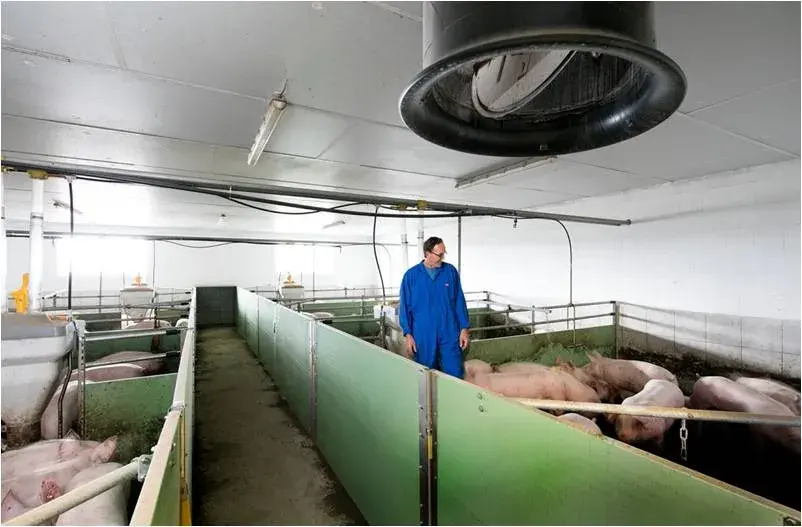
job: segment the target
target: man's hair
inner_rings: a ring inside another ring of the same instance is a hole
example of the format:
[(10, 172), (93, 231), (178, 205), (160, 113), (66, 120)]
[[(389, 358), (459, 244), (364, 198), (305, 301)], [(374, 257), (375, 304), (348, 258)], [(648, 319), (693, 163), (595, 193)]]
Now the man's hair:
[(434, 236), (430, 237), (424, 242), (423, 247), (424, 253), (433, 252), (434, 247), (439, 244), (443, 243), (443, 240), (441, 238)]

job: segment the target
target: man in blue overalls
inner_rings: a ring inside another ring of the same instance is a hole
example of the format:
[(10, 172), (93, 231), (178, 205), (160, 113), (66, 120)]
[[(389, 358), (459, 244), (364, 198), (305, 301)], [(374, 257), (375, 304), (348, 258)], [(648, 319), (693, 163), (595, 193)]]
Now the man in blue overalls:
[(458, 272), (454, 266), (444, 262), (446, 251), (443, 240), (437, 237), (431, 237), (424, 242), (424, 260), (407, 271), (402, 280), (400, 293), (399, 320), (406, 340), (407, 350), (419, 364), (459, 378), (464, 378), (464, 367), (463, 352), (469, 344), (469, 320), (467, 307)]

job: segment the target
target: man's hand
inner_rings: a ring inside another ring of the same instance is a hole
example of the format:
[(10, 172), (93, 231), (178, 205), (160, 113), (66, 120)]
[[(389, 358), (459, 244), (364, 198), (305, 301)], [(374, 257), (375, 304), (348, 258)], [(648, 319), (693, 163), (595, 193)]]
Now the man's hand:
[(411, 334), (406, 334), (406, 342), (407, 358), (410, 358), (415, 355), (416, 351), (416, 344), (414, 339)]
[(470, 340), (469, 332), (468, 329), (462, 329), (460, 333), (459, 340), (460, 347), (463, 351), (468, 347)]

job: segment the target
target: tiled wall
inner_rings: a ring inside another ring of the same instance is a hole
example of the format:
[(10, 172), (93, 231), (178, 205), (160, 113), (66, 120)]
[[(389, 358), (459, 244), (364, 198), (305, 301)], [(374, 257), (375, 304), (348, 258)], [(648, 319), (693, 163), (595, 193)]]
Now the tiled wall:
[(707, 361), (746, 367), (771, 374), (800, 378), (800, 321), (728, 315), (664, 309), (632, 304), (620, 304), (622, 346), (645, 351), (650, 351), (672, 355), (693, 354)]

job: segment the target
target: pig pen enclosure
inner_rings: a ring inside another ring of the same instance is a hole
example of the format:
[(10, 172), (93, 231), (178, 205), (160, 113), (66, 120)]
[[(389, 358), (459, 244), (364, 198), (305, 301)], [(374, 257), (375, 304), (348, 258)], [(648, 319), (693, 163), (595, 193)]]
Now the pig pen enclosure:
[[(308, 313), (322, 312), (321, 303), (310, 303), (295, 311), (244, 289), (237, 289), (237, 326), (252, 352), (275, 381), (282, 396), (368, 522), (374, 524), (793, 524), (799, 521), (798, 507), (781, 505), (782, 496), (764, 497), (702, 474), (692, 462), (659, 457), (608, 437), (596, 437), (561, 423), (548, 413), (525, 407), (460, 380), (427, 369), (335, 327), (337, 316), (325, 325)], [(474, 339), (467, 356), (497, 364), (513, 360), (535, 360), (549, 365), (559, 357), (582, 363), (585, 350), (596, 350), (608, 356), (637, 353), (628, 347), (622, 307), (612, 301), (532, 311), (535, 323), (505, 323), (518, 335)], [(486, 332), (498, 330), (499, 315), (507, 321), (509, 313), (495, 312), (483, 327)], [(791, 464), (773, 466), (799, 467), (798, 454)], [(689, 453), (698, 444), (689, 437)], [(572, 315), (559, 315), (559, 308)]]
[[(547, 412), (528, 407), (461, 380), (431, 370), (360, 338), (352, 319), (343, 331), (336, 322), (311, 315), (322, 310), (316, 302), (295, 310), (241, 288), (199, 288), (193, 292), (186, 337), (178, 364), (161, 375), (86, 385), (86, 437), (101, 440), (112, 434), (128, 438), (120, 442), (120, 462), (153, 451), (143, 483), (133, 483), (129, 507), (131, 525), (191, 525), (194, 421), (195, 407), (195, 330), (198, 319), (209, 325), (236, 326), (257, 362), (270, 375), (289, 410), (368, 524), (466, 524), (625, 524), (700, 525), (799, 524), (797, 479), (785, 479), (786, 494), (760, 477), (786, 470), (794, 476), (800, 457), (784, 457), (778, 452), (757, 455), (746, 441), (722, 448), (722, 443), (741, 437), (722, 428), (747, 426), (689, 420), (688, 458), (680, 459), (678, 423), (669, 431), (663, 457), (606, 436), (595, 436), (561, 422)], [(636, 357), (660, 363), (674, 371), (684, 387), (697, 376), (723, 372), (734, 365), (647, 350), (644, 344), (651, 340), (631, 330), (629, 305), (612, 302), (538, 308), (487, 302), (487, 294), (472, 305), (473, 340), (467, 355), (497, 365), (513, 360), (529, 360), (551, 365), (559, 358), (583, 365), (588, 350), (608, 356)], [(152, 346), (151, 336), (136, 336), (126, 346)], [(86, 354), (111, 353), (89, 339)], [(342, 313), (353, 317), (353, 305), (346, 301)], [(255, 488), (265, 487), (258, 477), (247, 482)], [(217, 298), (197, 304), (198, 294)], [(738, 480), (736, 467), (750, 476)], [(796, 505), (789, 484), (796, 483)], [(207, 295), (205, 289), (226, 293)], [(381, 320), (371, 330), (380, 331)]]
[[(42, 523), (60, 517), (60, 524), (69, 525), (71, 521), (117, 524), (119, 515), (125, 516), (125, 524), (178, 524), (182, 496), (188, 506), (188, 489), (180, 485), (186, 470), (191, 470), (191, 453), (183, 438), (191, 435), (191, 407), (184, 403), (192, 392), (192, 364), (194, 352), (194, 298), (158, 311), (162, 326), (155, 329), (120, 329), (120, 312), (101, 309), (89, 313), (79, 307), (73, 314), (78, 330), (68, 364), (74, 368), (69, 385), (57, 382), (42, 420), (43, 433), (46, 419), (56, 420), (59, 394), (63, 392), (62, 415), (58, 417), (63, 432), (72, 428), (82, 440), (114, 445), (111, 460), (122, 467), (98, 479), (93, 479), (74, 489), (56, 473), (52, 476), (59, 484), (61, 496), (33, 509), (25, 503), (26, 512), (6, 521), (6, 498), (16, 491), (23, 480), (7, 480), (4, 469), (3, 510), (4, 524), (19, 525)], [(115, 485), (121, 485), (125, 503), (114, 502), (113, 516), (97, 516), (98, 504), (81, 509), (82, 502)], [(90, 374), (119, 363), (128, 368), (141, 363), (144, 375), (108, 380), (94, 377), (90, 382)], [(169, 324), (181, 318), (186, 319), (188, 329), (181, 330)], [(130, 356), (118, 361), (114, 356), (120, 352), (135, 353), (139, 358)], [(15, 449), (3, 452), (3, 463), (8, 455), (15, 455)], [(106, 361), (99, 369), (92, 367), (94, 361)], [(74, 462), (60, 459), (58, 466)], [(175, 502), (174, 510), (165, 502)], [(107, 477), (110, 484), (99, 483)], [(70, 510), (70, 521), (64, 514)], [(45, 474), (46, 469), (36, 469)]]

